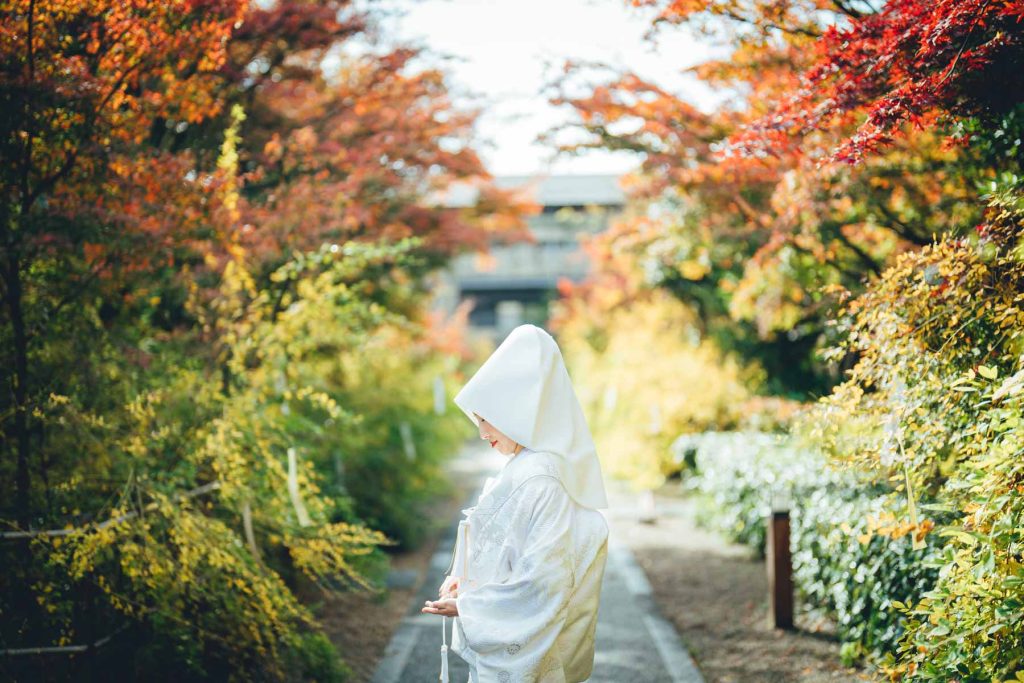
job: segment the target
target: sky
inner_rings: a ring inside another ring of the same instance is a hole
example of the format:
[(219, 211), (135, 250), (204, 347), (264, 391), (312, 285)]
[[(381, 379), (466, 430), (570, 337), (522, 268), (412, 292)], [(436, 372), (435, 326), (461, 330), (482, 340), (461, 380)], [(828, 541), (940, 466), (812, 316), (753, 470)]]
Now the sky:
[(460, 95), (456, 101), (485, 107), (477, 125), (478, 149), (492, 175), (548, 173), (624, 173), (639, 162), (634, 154), (591, 151), (580, 157), (562, 157), (552, 160), (552, 148), (535, 142), (536, 135), (571, 117), (569, 109), (551, 106), (540, 90), (559, 70), (564, 59), (598, 60), (633, 71), (678, 94), (705, 111), (712, 109), (720, 99), (690, 76), (681, 74), (679, 70), (722, 54), (723, 47), (700, 42), (685, 31), (668, 27), (654, 44), (642, 37), (650, 25), (650, 10), (633, 8), (624, 0), (377, 0), (372, 7), (387, 10), (381, 22), (382, 34), (425, 46), (432, 55), (424, 65), (439, 66), (448, 74), (449, 86)]

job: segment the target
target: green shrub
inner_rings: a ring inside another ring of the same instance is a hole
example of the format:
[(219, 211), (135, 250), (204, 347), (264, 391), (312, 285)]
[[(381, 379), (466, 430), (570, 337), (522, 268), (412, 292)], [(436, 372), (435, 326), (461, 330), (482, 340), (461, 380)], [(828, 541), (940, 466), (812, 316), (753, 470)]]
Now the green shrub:
[(837, 622), (837, 631), (843, 643), (842, 657), (848, 663), (865, 656), (874, 659), (893, 651), (904, 632), (905, 619), (893, 603), (917, 599), (934, 584), (938, 570), (926, 563), (940, 553), (940, 545), (933, 536), (925, 548), (914, 550), (908, 537), (894, 538), (878, 535), (867, 536), (870, 517), (882, 511), (895, 512), (891, 497), (884, 493), (872, 493), (870, 489), (825, 488), (803, 490), (795, 509), (792, 530), (795, 581), (805, 601), (832, 617)]
[[(369, 339), (358, 351), (340, 360), (339, 371), (344, 378), (337, 395), (338, 401), (361, 416), (351, 427), (324, 435), (327, 441), (321, 458), (324, 474), (335, 482), (343, 494), (352, 498), (356, 517), (405, 546), (416, 546), (429, 529), (431, 518), (425, 514), (425, 504), (450, 491), (451, 484), (444, 478), (441, 467), (470, 433), (471, 426), (460, 411), (450, 407), (442, 414), (435, 414), (433, 406), (434, 381), (452, 382), (454, 375), (446, 358), (428, 348), (417, 348), (415, 340), (396, 328)], [(446, 396), (453, 395), (452, 387), (446, 386)], [(339, 453), (337, 464), (329, 454)]]
[(897, 523), (875, 531), (891, 536), (910, 524), (932, 544), (942, 544), (941, 552), (922, 561), (937, 578), (927, 591), (896, 607), (905, 614), (906, 632), (897, 650), (884, 658), (883, 666), (893, 679), (932, 681), (1004, 681), (1024, 678), (1024, 524), (1024, 474), (1021, 400), (1024, 395), (1024, 261), (1020, 236), (1024, 218), (1024, 182), (1018, 174), (1006, 173), (987, 181), (989, 207), (983, 222), (966, 238), (944, 237), (919, 251), (901, 255), (862, 296), (850, 300), (837, 320), (845, 342), (828, 352), (832, 358), (857, 357), (846, 380), (802, 419), (795, 430), (814, 440), (831, 461), (853, 467), (893, 486), (892, 505), (924, 498), (919, 519), (910, 505)]
[(319, 683), (342, 683), (351, 679), (352, 669), (338, 658), (336, 648), (322, 632), (310, 632), (302, 636), (300, 645), (297, 649), (297, 655), (301, 672), (301, 680)]
[[(130, 649), (136, 677), (187, 680), (343, 680), (345, 669), (339, 654), (321, 634), (313, 608), (299, 597), (310, 582), (326, 591), (379, 585), (386, 571), (384, 528), (405, 539), (414, 536), (421, 504), (440, 481), (438, 465), (467, 427), (461, 414), (434, 415), (431, 380), (440, 372), (447, 357), (424, 341), (425, 325), (381, 306), (358, 289), (368, 268), (383, 268), (403, 259), (410, 245), (347, 245), (297, 255), (272, 274), (275, 290), (259, 290), (242, 261), (230, 262), (212, 300), (190, 298), (190, 311), (202, 326), (218, 330), (215, 339), (164, 337), (155, 330), (135, 327), (127, 338), (118, 330), (93, 329), (89, 353), (76, 358), (61, 339), (42, 348), (62, 361), (56, 367), (75, 367), (38, 407), (36, 417), (47, 425), (51, 486), (38, 507), (53, 516), (33, 522), (41, 527), (77, 527), (71, 534), (0, 545), (0, 641), (16, 646), (76, 644), (129, 623), (132, 627), (110, 647)], [(416, 459), (407, 459), (394, 433), (371, 439), (379, 425), (407, 420), (419, 448)], [(335, 455), (340, 457), (343, 475), (366, 471), (365, 479), (338, 487)], [(128, 342), (146, 348), (146, 363), (124, 363)], [(387, 282), (374, 278), (377, 293)]]
[(970, 371), (956, 385), (978, 397), (979, 412), (976, 427), (963, 435), (961, 450), (963, 460), (943, 486), (943, 504), (934, 512), (951, 516), (950, 522), (938, 527), (935, 534), (943, 539), (942, 552), (931, 561), (939, 577), (933, 589), (906, 606), (908, 633), (892, 661), (893, 671), (912, 680), (954, 680), (966, 681), (1021, 680), (1024, 676), (1024, 500), (1024, 432), (1020, 429), (1024, 416), (1024, 369), (1002, 380), (988, 371), (988, 378)]

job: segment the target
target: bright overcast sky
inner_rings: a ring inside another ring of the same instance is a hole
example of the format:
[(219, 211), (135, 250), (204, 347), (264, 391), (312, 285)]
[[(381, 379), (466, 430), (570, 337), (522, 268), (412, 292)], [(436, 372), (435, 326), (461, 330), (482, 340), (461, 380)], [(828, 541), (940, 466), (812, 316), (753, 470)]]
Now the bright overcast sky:
[(422, 44), (434, 53), (451, 57), (441, 63), (454, 90), (477, 94), (474, 101), (485, 106), (476, 131), (483, 144), (479, 150), (492, 174), (503, 175), (548, 171), (558, 173), (618, 173), (632, 168), (638, 160), (629, 153), (590, 152), (579, 158), (564, 157), (549, 165), (551, 149), (535, 142), (536, 135), (569, 117), (568, 109), (552, 107), (539, 91), (558, 70), (565, 58), (603, 61), (617, 67), (625, 67), (683, 96), (706, 111), (718, 100), (691, 77), (680, 75), (679, 70), (712, 57), (712, 48), (695, 40), (687, 31), (669, 28), (661, 33), (655, 47), (641, 36), (649, 28), (649, 12), (631, 8), (625, 0), (378, 0), (371, 4), (378, 9), (395, 8), (394, 15), (382, 21), (383, 34)]

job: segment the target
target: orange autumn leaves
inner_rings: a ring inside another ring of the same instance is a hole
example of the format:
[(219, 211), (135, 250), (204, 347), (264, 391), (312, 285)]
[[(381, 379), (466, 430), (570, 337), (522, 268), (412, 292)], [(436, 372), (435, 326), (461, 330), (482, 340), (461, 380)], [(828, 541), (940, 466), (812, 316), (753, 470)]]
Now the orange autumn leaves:
[[(866, 519), (867, 523), (867, 532), (857, 535), (858, 541), (865, 546), (875, 534), (897, 539), (912, 533), (915, 544), (921, 544), (928, 533), (935, 527), (935, 523), (930, 519), (925, 519), (916, 524), (910, 521), (901, 520), (891, 511), (884, 511), (876, 515), (868, 515)], [(849, 534), (853, 531), (849, 524), (844, 521), (839, 526), (842, 531)]]
[[(249, 159), (256, 166), (248, 182), (256, 190), (248, 195), (244, 220), (258, 227), (246, 239), (255, 255), (278, 253), (283, 250), (311, 248), (326, 239), (355, 238), (359, 239), (423, 237), (427, 249), (447, 256), (460, 250), (484, 247), (488, 239), (522, 233), (523, 224), (517, 220), (522, 208), (514, 197), (491, 186), (485, 169), (470, 144), (474, 113), (455, 110), (440, 74), (435, 71), (410, 72), (409, 65), (418, 53), (403, 48), (380, 56), (342, 56), (341, 77), (331, 79), (319, 74), (301, 82), (267, 83), (254, 118), (279, 122), (276, 127), (253, 126)], [(469, 180), (484, 188), (480, 202), (462, 209), (435, 206), (425, 200), (425, 195), (442, 190), (453, 180)]]
[[(441, 72), (414, 68), (415, 50), (398, 49), (355, 56), (338, 48), (365, 29), (368, 19), (344, 2), (251, 4), (238, 0), (159, 3), (11, 2), (0, 27), (5, 63), (15, 66), (4, 75), (10, 118), (7, 149), (12, 161), (2, 180), (19, 212), (42, 210), (61, 219), (25, 233), (26, 249), (49, 251), (75, 246), (81, 250), (84, 271), (108, 280), (190, 261), (220, 263), (238, 237), (254, 263), (273, 265), (281, 252), (314, 248), (324, 241), (424, 238), (423, 250), (442, 258), (462, 249), (481, 248), (491, 237), (522, 237), (524, 204), (495, 187), (472, 147), (473, 111), (461, 111), (451, 102)], [(231, 104), (244, 103), (247, 123), (239, 130), (237, 180), (215, 165)], [(426, 197), (456, 178), (479, 184), (481, 201), (458, 209), (438, 206)], [(329, 48), (341, 54), (340, 67), (328, 73), (321, 61)], [(89, 230), (71, 229), (67, 222), (88, 223)]]
[[(635, 201), (661, 209), (661, 218), (642, 217), (612, 239), (620, 249), (690, 264), (703, 257), (709, 265), (680, 271), (684, 279), (718, 288), (734, 321), (751, 324), (760, 339), (771, 341), (783, 334), (819, 334), (830, 301), (820, 294), (835, 284), (858, 292), (901, 252), (922, 247), (951, 224), (973, 224), (981, 219), (968, 155), (948, 146), (939, 131), (902, 127), (882, 153), (865, 158), (857, 168), (827, 162), (829, 154), (857, 132), (857, 113), (837, 114), (817, 129), (785, 130), (787, 145), (773, 145), (759, 122), (775, 114), (777, 105), (800, 88), (806, 73), (821, 61), (822, 38), (829, 25), (851, 21), (855, 13), (847, 3), (822, 0), (789, 3), (720, 1), (710, 2), (633, 2), (656, 13), (653, 34), (673, 23), (727, 40), (729, 56), (709, 60), (684, 70), (727, 97), (726, 103), (707, 112), (636, 73), (618, 72), (599, 65), (570, 62), (556, 85), (554, 102), (570, 107), (578, 117), (572, 125), (587, 137), (564, 147), (568, 152), (588, 148), (636, 151), (642, 165), (628, 187)], [(655, 280), (675, 287), (676, 267), (667, 262)], [(737, 147), (738, 140), (765, 133), (760, 149)], [(577, 89), (577, 81), (596, 74), (594, 87)], [(661, 223), (652, 238), (642, 240), (650, 222)], [(832, 105), (819, 103), (824, 113)]]
[[(223, 103), (218, 93), (219, 71), (226, 62), (228, 39), (249, 8), (243, 0), (211, 0), (207, 2), (76, 2), (56, 0), (5, 1), (0, 30), (0, 58), (6, 66), (0, 76), (5, 115), (1, 128), (5, 161), (0, 176), (5, 205), (3, 214), (14, 219), (5, 247), (13, 268), (26, 267), (36, 259), (60, 264), (70, 282), (110, 282), (112, 291), (140, 273), (150, 273), (173, 261), (176, 248), (194, 239), (208, 218), (207, 185), (189, 174), (197, 165), (190, 151), (172, 151), (150, 144), (156, 134), (169, 127), (193, 125), (217, 115)], [(74, 296), (59, 296), (58, 308)]]

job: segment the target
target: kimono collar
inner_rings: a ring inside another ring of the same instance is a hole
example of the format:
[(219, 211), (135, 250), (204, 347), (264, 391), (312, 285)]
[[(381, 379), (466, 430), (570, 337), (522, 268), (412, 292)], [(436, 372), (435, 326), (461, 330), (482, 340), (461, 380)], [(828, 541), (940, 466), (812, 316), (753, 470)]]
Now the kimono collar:
[(592, 437), (557, 344), (550, 334), (537, 326), (525, 324), (514, 329), (455, 396), (454, 401), (476, 426), (474, 412), (486, 419), (507, 436), (529, 449), (558, 456), (559, 477), (570, 496), (581, 505), (591, 508), (608, 508), (600, 464)]

